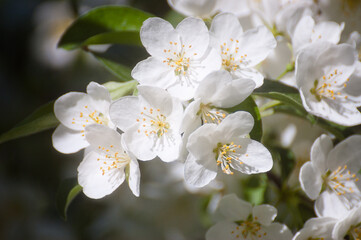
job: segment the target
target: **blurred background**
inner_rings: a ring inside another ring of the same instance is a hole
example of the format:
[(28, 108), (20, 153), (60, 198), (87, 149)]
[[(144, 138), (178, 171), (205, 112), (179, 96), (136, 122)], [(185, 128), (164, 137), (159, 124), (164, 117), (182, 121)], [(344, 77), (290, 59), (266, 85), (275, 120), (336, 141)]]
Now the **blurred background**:
[[(205, 232), (212, 223), (210, 215), (221, 192), (234, 192), (255, 203), (263, 202), (256, 196), (265, 194), (267, 181), (264, 174), (252, 179), (236, 174), (232, 179), (227, 176), (221, 176), (222, 182), (216, 181), (208, 188), (197, 191), (184, 185), (182, 178), (183, 170), (181, 165), (177, 163), (166, 165), (157, 160), (141, 165), (142, 176), (141, 197), (137, 198), (129, 191), (127, 184), (124, 184), (110, 196), (97, 200), (90, 199), (81, 193), (70, 206), (67, 221), (62, 219), (56, 208), (57, 189), (64, 179), (77, 177), (77, 165), (82, 161), (82, 153), (67, 155), (59, 153), (52, 146), (51, 139), (52, 129), (38, 134), (0, 144), (0, 240), (38, 239), (51, 240), (93, 239), (158, 240), (193, 240), (204, 239)], [(168, 6), (166, 0), (110, 0), (56, 1), (34, 0), (1, 0), (0, 5), (0, 84), (0, 99), (1, 115), (0, 134), (7, 131), (39, 107), (70, 91), (84, 92), (88, 83), (92, 80), (101, 83), (117, 80), (91, 56), (78, 50), (70, 52), (56, 48), (57, 41), (68, 25), (79, 15), (94, 7), (106, 4), (130, 5), (164, 18), (179, 18)], [(264, 123), (267, 134), (266, 142), (283, 147), (297, 146), (292, 150), (297, 153), (301, 163), (308, 160), (309, 147), (321, 131), (297, 119), (280, 115), (273, 118), (266, 118)], [(148, 56), (143, 49), (123, 48), (122, 55), (130, 67)], [(283, 213), (280, 205), (280, 218), (286, 221), (288, 217), (286, 206)], [(302, 226), (303, 221), (296, 223), (292, 217), (288, 226)], [(246, 185), (251, 194), (241, 191)], [(306, 219), (312, 216), (313, 212), (306, 213)], [(299, 131), (305, 136), (295, 137)], [(299, 129), (310, 129), (310, 132), (304, 131)], [(278, 132), (285, 132), (280, 137)]]

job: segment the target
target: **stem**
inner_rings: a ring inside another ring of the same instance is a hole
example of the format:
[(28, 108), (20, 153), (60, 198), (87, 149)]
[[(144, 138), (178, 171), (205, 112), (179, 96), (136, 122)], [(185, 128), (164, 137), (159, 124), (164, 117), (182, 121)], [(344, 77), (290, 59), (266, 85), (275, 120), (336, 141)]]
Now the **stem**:
[(285, 71), (279, 76), (278, 76), (276, 80), (280, 80), (282, 78), (289, 72), (293, 71), (295, 68), (295, 64), (296, 63), (292, 62), (288, 64), (287, 65)]

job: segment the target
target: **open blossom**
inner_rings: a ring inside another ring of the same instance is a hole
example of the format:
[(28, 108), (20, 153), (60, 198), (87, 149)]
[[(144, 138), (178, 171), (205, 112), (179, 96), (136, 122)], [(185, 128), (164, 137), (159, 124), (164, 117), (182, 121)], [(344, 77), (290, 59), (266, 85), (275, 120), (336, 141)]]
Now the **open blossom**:
[(206, 75), (215, 70), (219, 70), (221, 66), (221, 59), (214, 50), (209, 47), (209, 34), (207, 26), (201, 19), (189, 17), (185, 19), (174, 29), (170, 23), (160, 18), (149, 18), (144, 22), (140, 32), (141, 41), (151, 57), (138, 63), (132, 71), (132, 76), (142, 85), (150, 85), (159, 87), (165, 89), (172, 95), (182, 100), (188, 100), (192, 98), (195, 90), (199, 83)]
[(354, 209), (347, 214), (342, 217), (335, 225), (332, 234), (333, 239), (354, 239), (356, 240), (361, 239), (361, 206)]
[(227, 113), (220, 108), (230, 108), (240, 103), (248, 97), (253, 91), (255, 87), (255, 83), (249, 79), (232, 79), (231, 74), (224, 70), (216, 71), (206, 76), (205, 78), (200, 84), (195, 92), (194, 101), (187, 106), (182, 123), (182, 132), (185, 132), (189, 129), (193, 130), (205, 123), (212, 123), (219, 124), (226, 117)]
[(251, 79), (256, 83), (256, 87), (262, 86), (264, 77), (255, 67), (266, 58), (271, 51), (276, 47), (276, 41), (271, 33), (267, 28), (263, 26), (243, 32), (243, 29), (235, 15), (228, 13), (218, 14), (213, 20), (210, 31), (213, 34), (212, 45), (217, 51), (222, 58), (222, 68), (228, 71), (236, 78), (246, 78)]
[(322, 218), (312, 218), (307, 221), (304, 226), (300, 231), (296, 233), (293, 239), (294, 240), (308, 240), (312, 239), (327, 240), (333, 240), (332, 236), (332, 232), (337, 220), (336, 218), (324, 217), (320, 217)]
[(140, 171), (138, 163), (136, 159), (126, 148), (122, 140), (122, 136), (117, 131), (101, 125), (91, 125), (86, 128), (86, 137), (92, 150), (86, 154), (83, 160), (78, 167), (78, 182), (83, 188), (84, 194), (91, 198), (97, 199), (105, 196), (111, 193), (122, 184), (126, 177), (126, 171), (127, 173), (129, 186), (135, 196), (139, 196)]
[(252, 130), (254, 122), (253, 117), (247, 112), (237, 112), (227, 116), (219, 125), (210, 123), (200, 127), (189, 136), (187, 147), (189, 154), (185, 163), (185, 180), (189, 183), (197, 187), (203, 187), (216, 177), (219, 165), (225, 174), (233, 174), (231, 168), (246, 174), (252, 174), (266, 172), (272, 168), (273, 164), (272, 158), (270, 152), (260, 143), (247, 137), (249, 133)]
[(345, 126), (353, 126), (361, 123), (361, 114), (356, 108), (361, 105), (360, 100), (361, 93), (347, 86), (354, 85), (359, 79), (349, 78), (354, 73), (357, 62), (357, 53), (352, 45), (344, 44), (336, 45), (326, 42), (320, 42), (312, 44), (301, 51), (296, 61), (296, 82), (299, 89), (303, 104), (307, 111), (315, 115)]
[(87, 93), (73, 92), (68, 93), (58, 98), (54, 104), (54, 111), (55, 115), (60, 122), (60, 124), (56, 129), (52, 136), (52, 139), (54, 148), (63, 153), (74, 153), (90, 145), (89, 144), (85, 137), (85, 127), (92, 124), (98, 124), (114, 128), (114, 124), (110, 121), (109, 114), (109, 108), (111, 101), (109, 91), (104, 87), (92, 81), (87, 87)]
[(295, 56), (298, 54), (301, 49), (313, 43), (320, 41), (327, 41), (331, 43), (337, 44), (339, 42), (343, 28), (344, 28), (344, 24), (339, 24), (335, 22), (326, 21), (320, 22), (316, 24), (314, 20), (311, 16), (305, 16), (300, 19), (293, 33), (292, 39), (292, 43), (293, 49)]
[[(346, 211), (360, 204), (361, 198), (361, 192), (358, 185), (359, 176), (358, 172), (361, 167), (361, 162), (358, 160), (361, 153), (360, 144), (361, 146), (361, 135), (354, 135), (341, 142), (333, 148), (333, 145), (330, 137), (326, 135), (321, 135), (315, 142), (311, 149), (311, 161), (304, 164), (301, 169), (299, 178), (302, 188), (310, 199), (317, 199), (315, 209), (318, 216), (340, 216)], [(321, 190), (324, 185), (325, 191), (321, 193)]]
[(219, 216), (220, 220), (206, 232), (206, 240), (233, 240), (237, 239), (242, 240), (251, 240), (255, 239), (264, 240), (292, 240), (292, 232), (286, 227), (288, 226), (275, 222), (273, 222), (277, 214), (277, 209), (270, 205), (265, 204), (253, 207), (251, 204), (240, 199), (234, 194), (224, 196), (220, 201), (216, 213)]
[(124, 140), (132, 153), (140, 160), (151, 160), (157, 156), (164, 161), (168, 162), (176, 160), (179, 156), (180, 148), (182, 141), (180, 131), (180, 125), (183, 113), (183, 107), (181, 102), (177, 98), (173, 98), (167, 91), (156, 87), (144, 86), (138, 86), (138, 97), (132, 96), (122, 98), (114, 102), (110, 108), (110, 115), (112, 120), (116, 125), (120, 129), (124, 132)]

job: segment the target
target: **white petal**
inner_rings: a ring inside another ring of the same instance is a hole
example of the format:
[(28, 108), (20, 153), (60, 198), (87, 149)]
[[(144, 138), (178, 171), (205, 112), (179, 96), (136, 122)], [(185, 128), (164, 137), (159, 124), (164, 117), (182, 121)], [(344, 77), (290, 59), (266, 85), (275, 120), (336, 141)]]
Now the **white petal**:
[(160, 159), (165, 162), (171, 162), (176, 160), (179, 158), (181, 149), (182, 143), (181, 135), (177, 131), (173, 131), (172, 129), (165, 134), (158, 141), (162, 142), (161, 146), (158, 147), (160, 148), (155, 150)]
[(220, 142), (228, 142), (228, 141), (240, 136), (244, 136), (248, 134), (252, 129), (254, 125), (254, 120), (251, 114), (247, 112), (241, 111), (240, 111), (230, 114), (219, 124), (217, 128), (217, 133), (214, 135), (218, 135), (222, 141)]
[(214, 37), (218, 40), (216, 45), (212, 47), (214, 47), (218, 49), (220, 44), (223, 44), (223, 42), (229, 42), (231, 38), (235, 39), (243, 32), (242, 27), (239, 22), (237, 17), (233, 14), (229, 13), (221, 13), (223, 14), (218, 14), (213, 20), (211, 25), (210, 32), (212, 32)]
[(235, 140), (235, 144), (241, 145), (241, 155), (239, 159), (242, 163), (238, 161), (232, 161), (231, 166), (235, 169), (243, 173), (250, 174), (260, 173), (269, 171), (273, 166), (273, 162), (272, 157), (268, 149), (258, 142), (250, 139), (243, 138), (236, 141)]
[(349, 212), (344, 218), (336, 223), (332, 233), (333, 239), (344, 239), (347, 233), (353, 225), (354, 226), (358, 226), (361, 222), (361, 207), (358, 207)]
[(341, 219), (345, 216), (348, 211), (345, 206), (343, 202), (341, 201), (340, 197), (335, 194), (335, 193), (328, 190), (324, 191), (324, 193), (323, 191), (317, 199), (314, 206), (316, 215), (319, 217), (329, 217), (337, 219)]
[(269, 226), (264, 226), (262, 227), (265, 232), (267, 232), (267, 239), (287, 240), (291, 240), (293, 238), (293, 234), (285, 224), (281, 224), (276, 222), (277, 223), (273, 223)]
[(345, 93), (351, 101), (355, 103), (356, 106), (361, 106), (361, 63), (360, 61), (356, 64), (356, 68), (354, 72), (350, 77), (346, 87), (344, 90)]
[(154, 159), (157, 155), (154, 149), (155, 144), (155, 140), (153, 135), (147, 136), (142, 132), (139, 133), (138, 130), (141, 127), (137, 124), (127, 129), (127, 131), (123, 134), (123, 138), (125, 143), (129, 149), (135, 156), (137, 158), (140, 160), (145, 161)]
[(230, 194), (225, 196), (220, 200), (216, 213), (219, 217), (221, 217), (226, 220), (235, 221), (245, 221), (249, 217), (252, 212), (252, 205), (249, 203), (240, 199), (234, 194)]
[[(121, 141), (121, 135), (117, 131), (102, 125), (97, 124), (93, 124), (86, 127), (85, 134), (86, 138), (90, 145), (96, 149), (100, 146), (101, 148), (106, 147), (104, 148), (109, 148), (109, 151), (120, 152), (124, 152)], [(112, 146), (111, 148), (110, 150), (110, 146)]]
[(186, 53), (193, 56), (196, 52), (198, 56), (202, 56), (206, 51), (208, 47), (209, 41), (209, 34), (208, 29), (203, 20), (198, 18), (188, 17), (180, 22), (176, 28), (176, 30), (179, 34), (181, 39), (182, 44), (187, 48)]
[(307, 196), (313, 200), (317, 198), (320, 193), (322, 186), (323, 182), (321, 176), (321, 172), (320, 172), (314, 168), (313, 164), (310, 162), (306, 162), (301, 168), (300, 170), (299, 179), (301, 186), (301, 187), (305, 192)]
[(217, 223), (208, 230), (206, 234), (206, 240), (221, 240), (219, 239), (226, 240), (231, 240), (236, 239), (236, 235), (234, 235), (233, 236), (232, 231), (234, 232), (235, 231), (237, 226), (239, 226), (235, 223), (230, 221), (222, 221)]
[(312, 146), (311, 151), (311, 160), (312, 164), (315, 168), (314, 171), (318, 171), (321, 175), (325, 173), (327, 169), (326, 162), (327, 157), (329, 153), (333, 147), (332, 138), (327, 135), (323, 134), (318, 138), (315, 141)]
[(198, 187), (202, 187), (206, 185), (217, 176), (217, 167), (215, 159), (208, 159), (208, 161), (202, 161), (203, 164), (198, 163), (194, 157), (190, 154), (189, 154), (184, 167), (184, 176), (187, 183), (193, 186)]
[(164, 49), (169, 46), (169, 41), (179, 41), (179, 37), (170, 23), (158, 17), (148, 18), (148, 19), (144, 21), (140, 31), (140, 36), (142, 43), (150, 55), (157, 57), (164, 57)]
[(196, 87), (198, 84), (191, 85), (185, 84), (175, 83), (177, 84), (174, 84), (167, 89), (170, 94), (174, 97), (178, 98), (182, 101), (187, 101), (193, 98), (195, 93)]
[(78, 180), (79, 184), (83, 187), (84, 194), (91, 198), (98, 199), (103, 197), (111, 193), (124, 181), (125, 177), (124, 170), (122, 169), (116, 169), (106, 172), (106, 174), (102, 175), (102, 171), (100, 169), (102, 163), (96, 160), (101, 156), (93, 151), (86, 156), (80, 164), (78, 168)]
[(264, 77), (259, 71), (253, 68), (242, 68), (240, 69), (239, 69), (233, 73), (235, 79), (236, 78), (240, 78), (251, 79), (255, 84), (256, 85), (255, 88), (257, 88), (263, 85)]
[(175, 79), (174, 76), (174, 71), (165, 63), (163, 63), (163, 60), (154, 57), (150, 57), (138, 63), (133, 69), (131, 74), (133, 78), (143, 85), (150, 85), (159, 87), (165, 89), (169, 86), (173, 84)]
[(335, 170), (341, 166), (347, 165), (347, 168), (354, 173), (358, 172), (361, 168), (361, 163), (360, 159), (361, 153), (361, 135), (352, 135), (338, 144), (330, 151), (327, 163), (329, 170)]
[(181, 125), (180, 131), (183, 132), (191, 132), (198, 128), (202, 124), (201, 121), (200, 115), (197, 114), (200, 109), (201, 100), (200, 99), (196, 99), (188, 105), (184, 112), (184, 114)]
[(87, 92), (93, 99), (98, 100), (103, 100), (109, 103), (111, 102), (111, 99), (110, 94), (106, 87), (103, 86), (95, 82), (90, 82), (87, 87)]
[(217, 142), (214, 142), (214, 134), (211, 134), (216, 131), (217, 125), (215, 124), (205, 124), (197, 129), (189, 136), (187, 146), (188, 151), (197, 159), (206, 159), (210, 158), (214, 155), (214, 160), (215, 162), (215, 157), (213, 151), (217, 144)]
[(73, 130), (68, 128), (61, 124), (60, 124), (53, 133), (52, 138), (53, 147), (58, 151), (65, 154), (78, 152), (80, 150), (89, 146), (89, 144), (83, 135), (84, 134), (79, 131)]
[(262, 204), (264, 205), (255, 206), (253, 209), (253, 216), (254, 220), (258, 222), (263, 225), (267, 226), (271, 224), (273, 222), (277, 215), (277, 210), (276, 208), (272, 206), (267, 204)]
[(140, 109), (138, 97), (130, 96), (126, 96), (128, 97), (123, 97), (118, 100), (114, 102), (110, 105), (110, 117), (117, 127), (123, 131), (137, 123), (136, 119), (138, 118), (141, 111)]
[(207, 104), (210, 103), (214, 106), (224, 108), (229, 108), (234, 106), (240, 103), (245, 99), (251, 94), (255, 87), (255, 83), (251, 80), (247, 79), (238, 79), (232, 80), (232, 77), (230, 73), (224, 70), (222, 70), (213, 72), (206, 76), (204, 80), (200, 84), (195, 94), (195, 98), (201, 98), (203, 103)]
[(314, 29), (315, 22), (311, 16), (305, 16), (300, 19), (300, 20), (298, 24), (297, 24), (292, 37), (292, 45), (295, 52), (296, 54), (304, 46), (308, 44), (309, 44), (311, 38), (313, 27)]
[(167, 116), (171, 114), (173, 105), (172, 102), (172, 98), (170, 94), (166, 91), (163, 89), (157, 87), (147, 86), (141, 85), (143, 86), (138, 86), (138, 92), (139, 96), (141, 99), (146, 101), (149, 105), (151, 107), (155, 109), (160, 109), (160, 111), (163, 115)]
[(315, 26), (314, 31), (312, 38), (313, 43), (314, 42), (318, 40), (325, 41), (327, 41), (336, 44), (339, 42), (344, 25), (343, 22), (340, 26), (338, 23), (329, 21), (322, 21), (324, 22), (320, 22)]
[(80, 124), (73, 124), (73, 118), (79, 116), (80, 112), (84, 111), (84, 107), (89, 105), (91, 99), (87, 94), (78, 92), (70, 92), (60, 97), (55, 101), (54, 106), (54, 113), (58, 120), (65, 126), (72, 129), (77, 130), (83, 130), (84, 127)]
[(239, 51), (243, 55), (247, 55), (246, 57), (247, 67), (251, 67), (255, 66), (265, 59), (274, 48), (276, 47), (277, 43), (272, 33), (264, 26), (260, 26), (260, 27), (246, 31), (243, 35), (241, 39), (239, 39)]
[(135, 196), (139, 197), (140, 187), (140, 171), (138, 161), (135, 159), (131, 159), (129, 166), (129, 181), (128, 179), (129, 186), (131, 190)]
[(209, 17), (213, 15), (215, 10), (216, 10), (217, 1), (215, 0), (200, 0), (196, 1), (190, 0), (167, 0), (169, 5), (175, 10), (180, 13), (186, 16), (195, 16), (205, 18)]

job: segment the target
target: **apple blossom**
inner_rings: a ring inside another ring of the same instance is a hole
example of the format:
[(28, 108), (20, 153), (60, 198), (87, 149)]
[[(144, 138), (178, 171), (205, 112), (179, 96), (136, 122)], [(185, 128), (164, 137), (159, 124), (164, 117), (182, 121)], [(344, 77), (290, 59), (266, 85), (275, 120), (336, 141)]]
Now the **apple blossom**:
[(58, 98), (54, 104), (54, 111), (55, 115), (60, 122), (60, 124), (56, 129), (52, 136), (52, 139), (54, 148), (63, 153), (74, 153), (90, 145), (85, 138), (85, 127), (92, 124), (98, 124), (107, 126), (114, 129), (114, 124), (110, 121), (109, 114), (109, 108), (111, 101), (110, 94), (106, 88), (92, 81), (87, 87), (87, 93), (73, 92), (68, 93)]
[(219, 216), (220, 220), (206, 232), (206, 240), (233, 240), (238, 239), (242, 240), (265, 239), (283, 240), (292, 239), (292, 232), (286, 227), (288, 226), (275, 222), (273, 222), (277, 214), (277, 209), (270, 205), (266, 204), (253, 207), (251, 204), (240, 199), (234, 194), (225, 195), (220, 201), (216, 213)]
[(237, 18), (234, 14), (224, 13), (216, 16), (212, 22), (210, 31), (213, 35), (212, 45), (217, 51), (222, 58), (222, 68), (228, 71), (236, 78), (246, 78), (251, 79), (256, 83), (256, 87), (263, 85), (263, 75), (255, 68), (257, 64), (263, 61), (276, 46), (276, 41), (271, 33), (267, 28), (263, 26), (243, 32), (243, 30)]
[(88, 153), (78, 167), (78, 182), (83, 188), (84, 194), (91, 198), (101, 198), (113, 192), (125, 180), (127, 171), (129, 186), (135, 196), (139, 196), (140, 171), (138, 163), (136, 159), (126, 148), (122, 140), (122, 135), (117, 132), (117, 131), (101, 125), (91, 125), (86, 128), (86, 137), (90, 145), (93, 150)]
[(357, 53), (351, 45), (345, 44), (336, 45), (326, 42), (320, 42), (312, 44), (301, 51), (296, 61), (296, 83), (299, 89), (303, 104), (307, 111), (315, 115), (345, 126), (353, 126), (361, 123), (361, 114), (357, 109), (360, 104), (359, 100), (361, 92), (353, 91), (346, 88), (349, 84), (353, 85), (355, 80), (350, 78), (355, 69), (357, 62)]
[[(326, 135), (321, 135), (314, 143), (311, 149), (311, 161), (304, 164), (301, 168), (299, 178), (302, 188), (310, 199), (317, 199), (315, 206), (316, 212), (319, 216), (339, 216), (345, 211), (359, 205), (361, 198), (361, 192), (357, 184), (359, 177), (358, 171), (360, 170), (361, 166), (359, 159), (361, 152), (360, 146), (361, 142), (361, 135), (354, 135), (344, 140), (334, 147), (330, 137)], [(338, 203), (343, 203), (344, 206), (334, 208), (330, 206), (343, 205)], [(325, 191), (320, 195), (323, 186), (325, 187)]]
[(356, 240), (361, 238), (361, 206), (358, 207), (352, 210), (335, 224), (332, 234), (333, 239), (354, 239)]
[(332, 232), (337, 220), (336, 218), (324, 217), (320, 218), (312, 218), (307, 221), (304, 226), (300, 231), (296, 233), (293, 239), (294, 240), (308, 240), (312, 239), (333, 240), (332, 236)]
[(132, 96), (122, 98), (114, 102), (110, 107), (110, 117), (117, 127), (124, 132), (124, 140), (132, 153), (140, 160), (150, 160), (158, 156), (165, 162), (169, 162), (175, 160), (179, 157), (180, 147), (182, 142), (181, 139), (180, 128), (183, 112), (183, 107), (181, 102), (177, 98), (173, 98), (167, 91), (156, 87), (146, 86), (138, 86), (138, 97)]
[(215, 70), (219, 70), (221, 66), (221, 59), (214, 50), (209, 47), (209, 34), (208, 29), (203, 21), (197, 18), (189, 17), (185, 19), (174, 29), (170, 23), (160, 18), (149, 18), (144, 22), (140, 32), (141, 41), (151, 57), (138, 63), (132, 71), (132, 76), (142, 85), (153, 85), (167, 90), (170, 94), (183, 100), (188, 100), (192, 98), (195, 90), (199, 83), (206, 75)]
[(260, 173), (269, 171), (273, 165), (271, 154), (262, 144), (249, 138), (248, 135), (253, 127), (254, 121), (252, 116), (247, 112), (237, 112), (227, 116), (219, 125), (211, 123), (203, 125), (196, 130), (189, 136), (187, 146), (189, 153), (185, 163), (185, 180), (189, 183), (197, 187), (201, 187), (206, 185), (217, 176), (218, 166), (221, 166), (222, 171), (227, 174), (233, 174), (230, 167), (243, 173), (250, 174)]

